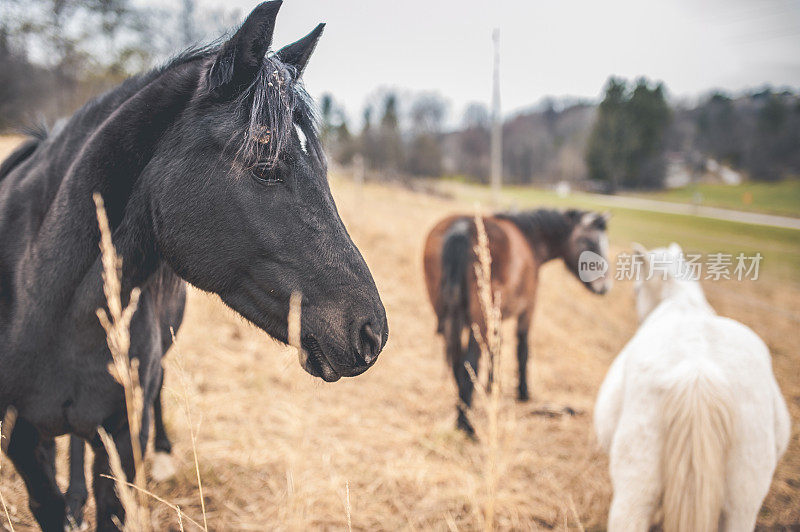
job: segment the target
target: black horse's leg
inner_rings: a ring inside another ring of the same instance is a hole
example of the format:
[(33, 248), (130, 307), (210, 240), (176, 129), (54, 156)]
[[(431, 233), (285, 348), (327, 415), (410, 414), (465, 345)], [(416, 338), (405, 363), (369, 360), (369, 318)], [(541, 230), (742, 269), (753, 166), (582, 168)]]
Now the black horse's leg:
[(529, 395), (527, 379), (527, 366), (529, 354), (528, 340), (529, 326), (528, 321), (520, 320), (517, 330), (517, 350), (518, 372), (518, 400), (523, 402), (529, 400)]
[[(93, 475), (93, 486), (96, 505), (96, 519), (98, 531), (113, 531), (118, 529), (114, 522), (115, 518), (124, 523), (125, 512), (115, 492), (115, 482), (108, 476), (112, 476), (108, 453), (101, 442), (100, 444), (94, 446)], [(134, 477), (134, 466), (129, 433), (126, 429), (122, 434), (113, 438), (126, 476), (129, 482)]]
[(151, 474), (152, 478), (158, 482), (163, 482), (173, 477), (175, 473), (175, 467), (171, 456), (172, 446), (167, 434), (163, 419), (163, 406), (162, 401), (163, 379), (163, 371), (157, 394), (153, 407), (155, 436), (154, 441), (155, 454), (152, 461)]
[(8, 455), (25, 483), (29, 497), (29, 507), (37, 522), (44, 532), (63, 532), (65, 521), (65, 505), (64, 500), (55, 480), (54, 454), (55, 448), (53, 440), (42, 440), (35, 427), (24, 419), (18, 418), (15, 423), (7, 451)]
[[(115, 481), (108, 476), (113, 476), (110, 466), (108, 454), (98, 435), (94, 446), (93, 483), (96, 506), (96, 531), (101, 532), (119, 531), (116, 521), (125, 523), (125, 511), (115, 492)], [(133, 482), (135, 475), (135, 467), (129, 427), (126, 423), (113, 434), (113, 439), (127, 482)], [(150, 409), (145, 407), (142, 418), (142, 431), (139, 437), (143, 460), (149, 435), (150, 417), (149, 413)]]
[[(463, 357), (453, 362), (453, 370), (459, 393), (459, 402), (457, 406), (458, 415), (457, 422), (457, 428), (463, 431), (470, 437), (474, 437), (475, 433), (474, 429), (468, 419), (467, 412), (471, 406), (474, 384), (472, 377), (477, 376), (480, 351), (477, 341), (472, 333), (470, 333), (469, 342), (466, 352)], [(468, 365), (472, 369), (472, 375), (467, 367)]]
[(155, 436), (154, 447), (156, 452), (161, 452), (169, 454), (172, 452), (172, 447), (170, 439), (168, 437), (163, 420), (163, 415), (162, 394), (164, 378), (163, 369), (161, 379), (153, 408), (154, 410), (154, 420)]
[(55, 466), (56, 452), (55, 439), (46, 440), (42, 439), (40, 442), (44, 463), (46, 467), (48, 476), (50, 476), (55, 480), (56, 471)]
[(85, 460), (85, 444), (84, 440), (76, 436), (70, 436), (69, 457), (69, 485), (65, 496), (67, 508), (67, 524), (73, 529), (80, 530), (84, 528), (83, 514), (88, 495), (84, 466)]

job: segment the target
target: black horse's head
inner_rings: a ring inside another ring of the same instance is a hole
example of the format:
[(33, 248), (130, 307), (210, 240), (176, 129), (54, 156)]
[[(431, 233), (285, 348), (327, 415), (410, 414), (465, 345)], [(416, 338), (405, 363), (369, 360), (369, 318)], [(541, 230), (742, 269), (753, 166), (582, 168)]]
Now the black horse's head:
[(273, 53), (269, 51), (280, 0), (258, 5), (230, 40), (203, 53), (200, 75), (191, 78), (193, 95), (180, 117), (164, 136), (159, 154), (150, 164), (147, 172), (156, 177), (151, 205), (154, 228), (160, 252), (177, 273), (197, 287), (219, 294), (224, 302), (276, 339), (287, 342), (287, 311), (292, 293), (302, 294), (301, 339), (308, 356), (301, 361), (306, 371), (327, 381), (360, 374), (373, 364), (388, 338), (386, 314), (369, 269), (341, 221), (328, 185), (326, 161), (317, 135), (312, 102), (299, 79), (323, 30), (322, 23), (304, 38)]

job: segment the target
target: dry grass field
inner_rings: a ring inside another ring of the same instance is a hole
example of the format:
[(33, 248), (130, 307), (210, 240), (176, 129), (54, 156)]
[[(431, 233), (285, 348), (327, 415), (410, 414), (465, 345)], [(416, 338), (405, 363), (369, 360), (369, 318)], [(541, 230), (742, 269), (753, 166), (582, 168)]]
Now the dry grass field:
[[(343, 218), (372, 271), (389, 315), (390, 339), (376, 366), (360, 377), (327, 384), (304, 373), (291, 349), (279, 345), (225, 307), (216, 297), (191, 289), (186, 318), (178, 336), (178, 347), (167, 356), (166, 416), (178, 469), (175, 479), (160, 484), (148, 480), (148, 488), (202, 523), (189, 425), (197, 427), (197, 448), (210, 530), (401, 530), (475, 530), (484, 527), (486, 445), (466, 440), (454, 431), (455, 391), (426, 297), (421, 272), (421, 250), (426, 232), (439, 218), (451, 212), (475, 210), (470, 203), (427, 196), (388, 186), (370, 185), (359, 191), (345, 179), (335, 179), (332, 186)], [(620, 281), (606, 297), (592, 295), (558, 262), (544, 268), (532, 338), (532, 402), (523, 404), (514, 401), (515, 365), (512, 342), (506, 342), (501, 363), (500, 481), (494, 500), (497, 527), (504, 530), (555, 529), (604, 529), (611, 492), (606, 459), (597, 448), (592, 429), (592, 404), (610, 362), (636, 329), (632, 284)], [(769, 530), (800, 523), (800, 286), (767, 276), (755, 282), (717, 284), (708, 297), (719, 313), (749, 324), (771, 347), (777, 376), (793, 417), (793, 435), (758, 521)], [(34, 529), (22, 483), (9, 462), (3, 460), (0, 481), (15, 531)], [(152, 500), (151, 510), (155, 530), (179, 529), (174, 511)], [(549, 417), (536, 413), (545, 405), (572, 406), (578, 415)], [(183, 411), (184, 390), (178, 366), (184, 369), (191, 419)], [(59, 481), (66, 487), (63, 440), (60, 444)], [(623, 251), (611, 221), (612, 253)], [(475, 414), (478, 426), (487, 421), (479, 399)]]

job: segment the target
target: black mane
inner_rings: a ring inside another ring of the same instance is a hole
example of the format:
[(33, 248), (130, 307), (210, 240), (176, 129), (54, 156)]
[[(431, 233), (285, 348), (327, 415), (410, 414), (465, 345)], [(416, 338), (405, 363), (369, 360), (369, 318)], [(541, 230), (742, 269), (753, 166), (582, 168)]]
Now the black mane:
[(535, 210), (511, 212), (505, 212), (497, 214), (497, 218), (504, 219), (511, 221), (526, 233), (539, 233), (545, 235), (551, 235), (557, 237), (566, 237), (572, 227), (571, 219), (575, 218), (571, 213), (579, 213), (579, 211), (572, 210), (567, 212), (561, 210), (540, 208)]
[(543, 253), (543, 250), (550, 250), (545, 255), (557, 254), (561, 249), (575, 225), (587, 211), (571, 209), (565, 211), (541, 208), (533, 210), (517, 212), (505, 212), (496, 214), (497, 219), (504, 219), (512, 222), (521, 230), (538, 253)]
[[(236, 154), (250, 164), (265, 164), (272, 168), (283, 153), (296, 123), (306, 138), (306, 149), (320, 161), (323, 157), (323, 150), (319, 139), (317, 114), (312, 98), (306, 91), (301, 79), (297, 79), (295, 68), (282, 62), (274, 53), (269, 53), (264, 59), (255, 80), (236, 100), (241, 116), (247, 116), (248, 127), (238, 137), (231, 140), (236, 147)], [(220, 51), (222, 44), (218, 41), (210, 44), (185, 50), (162, 65), (140, 74), (130, 77), (114, 88), (90, 100), (75, 113), (74, 117), (86, 117), (95, 123), (99, 123), (112, 113), (123, 102), (160, 77), (192, 62), (206, 62)], [(26, 128), (23, 133), (40, 141), (46, 140), (49, 129), (41, 123)]]

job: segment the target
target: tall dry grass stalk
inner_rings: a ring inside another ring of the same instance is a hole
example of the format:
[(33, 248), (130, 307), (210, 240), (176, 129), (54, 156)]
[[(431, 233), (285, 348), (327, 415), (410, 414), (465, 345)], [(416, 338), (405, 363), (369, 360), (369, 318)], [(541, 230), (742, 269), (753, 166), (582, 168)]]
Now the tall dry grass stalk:
[(97, 310), (97, 316), (106, 333), (107, 342), (113, 359), (109, 366), (109, 372), (124, 389), (135, 473), (134, 483), (128, 482), (114, 440), (100, 427), (99, 433), (108, 454), (112, 475), (107, 477), (114, 480), (119, 499), (126, 513), (126, 523), (116, 522), (120, 530), (140, 531), (152, 529), (147, 503), (148, 496), (176, 510), (180, 531), (185, 520), (208, 532), (205, 504), (196, 448), (196, 434), (192, 424), (185, 376), (173, 330), (171, 330), (173, 341), (176, 345), (176, 362), (184, 392), (184, 409), (190, 429), (198, 485), (203, 516), (203, 526), (190, 518), (176, 505), (169, 502), (145, 489), (145, 478), (143, 468), (143, 451), (140, 444), (143, 406), (143, 393), (139, 379), (139, 362), (129, 358), (130, 338), (130, 324), (137, 307), (140, 294), (139, 288), (132, 289), (128, 306), (123, 307), (121, 292), (122, 259), (117, 255), (102, 197), (97, 192), (93, 196), (101, 236), (100, 240), (103, 286), (108, 312), (101, 308)]
[(289, 345), (297, 350), (301, 366), (305, 365), (305, 359), (307, 355), (304, 351), (301, 345), (301, 315), (302, 293), (293, 291), (290, 297), (287, 321), (287, 335)]
[(474, 249), (478, 260), (474, 265), (476, 275), (479, 299), (485, 325), (485, 338), (478, 324), (472, 323), (473, 333), (480, 346), (482, 358), (490, 363), (490, 374), (494, 380), (490, 391), (485, 390), (479, 383), (473, 371), (467, 366), (476, 388), (485, 400), (487, 419), (487, 428), (485, 436), (481, 440), (485, 446), (484, 469), (485, 494), (484, 511), (484, 526), (487, 531), (494, 531), (499, 472), (500, 446), (500, 402), (502, 383), (500, 368), (502, 336), (501, 326), (502, 322), (500, 307), (500, 293), (492, 294), (491, 277), (491, 256), (488, 239), (482, 216), (476, 212), (475, 220), (477, 235), (477, 244)]
[(110, 467), (112, 475), (109, 477), (114, 480), (120, 501), (126, 513), (126, 523), (124, 526), (118, 519), (115, 524), (121, 530), (146, 530), (147, 521), (142, 520), (144, 516), (141, 515), (140, 506), (137, 502), (134, 492), (125, 480), (126, 476), (122, 466), (120, 457), (112, 437), (100, 426), (98, 432), (108, 455)]
[[(307, 427), (303, 420), (303, 416), (297, 415), (290, 418), (288, 433), (292, 434), (292, 439), (296, 444), (292, 452), (286, 452), (287, 465), (285, 474), (286, 480), (286, 500), (280, 506), (277, 521), (289, 530), (306, 530), (310, 527), (307, 514), (308, 508), (305, 502), (308, 479), (296, 474), (297, 470), (302, 470), (301, 461), (297, 458), (303, 456), (307, 451), (305, 447), (307, 439)], [(308, 354), (302, 346), (301, 320), (302, 316), (302, 293), (295, 291), (290, 295), (287, 318), (287, 344), (295, 350), (301, 367), (305, 366)], [(352, 532), (352, 511), (349, 480), (345, 479), (344, 506), (347, 530)], [(294, 380), (289, 388), (293, 392), (300, 392), (302, 385), (298, 385), (298, 381)]]
[[(6, 503), (1, 490), (0, 491), (0, 505), (1, 505), (9, 527), (11, 532), (14, 532), (14, 529)], [(3, 419), (0, 419), (0, 447), (3, 447), (2, 443), (2, 439), (4, 438), (2, 431), (3, 423)], [(2, 470), (2, 451), (0, 451), (0, 473)]]
[(350, 494), (349, 481), (346, 481), (346, 511), (348, 530), (350, 532), (352, 532), (352, 520), (351, 509)]
[(145, 530), (149, 519), (144, 492), (144, 481), (142, 451), (140, 443), (141, 425), (141, 414), (143, 410), (143, 392), (139, 381), (138, 360), (129, 358), (130, 336), (130, 323), (138, 305), (140, 290), (135, 287), (131, 292), (128, 304), (123, 307), (122, 300), (122, 259), (117, 254), (112, 239), (112, 235), (102, 197), (98, 192), (93, 194), (100, 233), (100, 243), (103, 285), (108, 311), (102, 308), (97, 309), (97, 316), (106, 333), (107, 343), (112, 356), (112, 361), (109, 365), (109, 372), (119, 384), (123, 386), (134, 466), (134, 484), (137, 488), (138, 501), (124, 481), (125, 477), (117, 450), (111, 438), (101, 430), (101, 437), (109, 455), (109, 459), (116, 482), (117, 492), (126, 514), (125, 530)]
[[(184, 530), (183, 523), (184, 518), (189, 523), (193, 524), (201, 530), (205, 530), (202, 525), (182, 511), (178, 505), (172, 503), (148, 490), (141, 489), (129, 482), (121, 481), (124, 485), (133, 490), (139, 491), (143, 494), (161, 503), (175, 511), (176, 513), (180, 530)], [(102, 475), (116, 482), (117, 482), (118, 477), (111, 475)]]
[(574, 501), (571, 495), (567, 497), (568, 499), (570, 510), (574, 519), (579, 532), (585, 532), (585, 529), (580, 519), (580, 517), (575, 506)]
[(203, 529), (207, 532), (208, 528), (206, 507), (200, 470), (196, 442), (197, 437), (192, 420), (189, 400), (188, 397), (188, 386), (182, 362), (182, 355), (173, 329), (170, 328), (174, 349), (175, 350), (174, 361), (182, 387), (183, 393), (183, 405), (187, 423), (190, 429), (190, 432), (195, 469), (203, 520)]
[[(302, 483), (302, 479), (298, 474), (297, 479), (295, 474), (298, 469), (296, 452), (288, 453), (285, 475), (286, 481), (286, 499), (280, 515), (281, 521), (291, 530), (302, 530), (305, 524), (305, 520), (302, 497), (298, 496), (298, 482)], [(290, 296), (287, 318), (287, 342), (296, 352), (300, 366), (304, 368), (308, 355), (301, 345), (302, 334), (301, 330), (302, 294), (298, 292), (293, 292)], [(305, 427), (298, 417), (293, 417), (290, 423), (297, 442), (300, 446), (305, 438)], [(297, 382), (292, 385), (292, 391), (296, 390)]]

